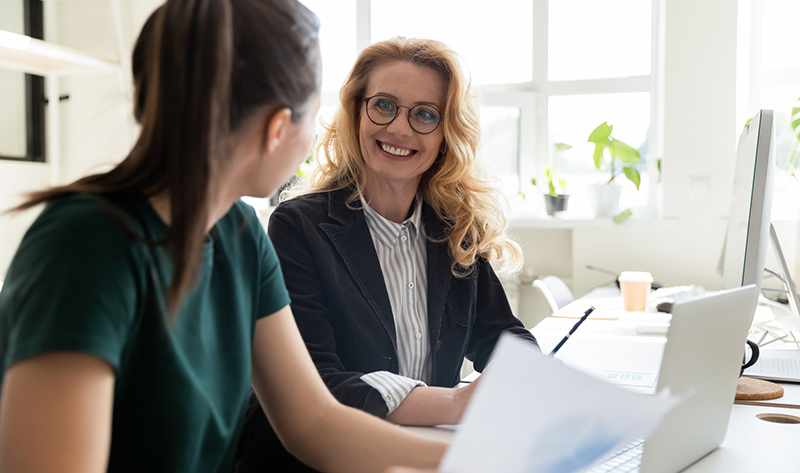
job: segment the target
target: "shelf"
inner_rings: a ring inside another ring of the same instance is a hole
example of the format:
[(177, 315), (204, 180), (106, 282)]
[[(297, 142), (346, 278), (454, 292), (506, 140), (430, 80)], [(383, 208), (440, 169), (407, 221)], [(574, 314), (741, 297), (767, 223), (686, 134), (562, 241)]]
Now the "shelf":
[(121, 69), (119, 64), (88, 55), (79, 51), (57, 45), (16, 33), (0, 30), (0, 67), (40, 75), (82, 72), (96, 72), (100, 71), (117, 72)]
[(675, 219), (631, 219), (620, 224), (615, 223), (611, 218), (601, 219), (568, 219), (546, 218), (511, 218), (509, 222), (509, 227), (512, 231), (515, 229), (569, 229), (596, 228), (640, 228), (645, 227), (674, 228), (679, 225), (679, 221)]

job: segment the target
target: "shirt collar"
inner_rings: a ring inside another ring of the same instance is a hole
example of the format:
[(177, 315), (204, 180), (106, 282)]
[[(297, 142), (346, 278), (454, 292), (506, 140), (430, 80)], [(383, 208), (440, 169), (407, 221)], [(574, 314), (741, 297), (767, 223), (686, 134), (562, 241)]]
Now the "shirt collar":
[(411, 216), (401, 224), (389, 220), (379, 214), (367, 204), (362, 195), (358, 196), (364, 209), (365, 215), (369, 229), (375, 235), (388, 247), (393, 247), (399, 237), (403, 227), (407, 227), (410, 236), (415, 237), (417, 232), (421, 229), (422, 205), (422, 199), (420, 194), (417, 194), (412, 205), (413, 210)]

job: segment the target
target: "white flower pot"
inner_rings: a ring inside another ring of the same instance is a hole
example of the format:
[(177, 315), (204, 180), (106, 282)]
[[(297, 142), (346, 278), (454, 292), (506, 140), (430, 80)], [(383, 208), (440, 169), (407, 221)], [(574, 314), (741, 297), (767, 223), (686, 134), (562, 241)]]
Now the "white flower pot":
[(622, 187), (614, 184), (599, 184), (589, 187), (589, 192), (592, 204), (595, 214), (595, 218), (609, 218), (619, 214), (619, 202), (622, 190)]

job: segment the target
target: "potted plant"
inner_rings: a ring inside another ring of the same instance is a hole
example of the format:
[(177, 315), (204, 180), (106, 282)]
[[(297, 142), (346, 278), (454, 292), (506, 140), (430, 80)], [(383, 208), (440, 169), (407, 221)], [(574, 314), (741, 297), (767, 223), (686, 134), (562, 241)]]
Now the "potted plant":
[[(563, 212), (567, 210), (569, 196), (566, 192), (567, 185), (566, 180), (558, 178), (556, 168), (552, 166), (547, 166), (544, 170), (544, 175), (547, 182), (547, 186), (548, 192), (544, 194), (547, 215), (553, 216), (558, 212)], [(532, 178), (532, 185), (537, 186), (537, 180)]]
[(591, 195), (596, 217), (613, 217), (619, 224), (630, 216), (630, 209), (619, 213), (619, 203), (622, 187), (616, 184), (615, 180), (618, 176), (623, 175), (634, 184), (638, 191), (641, 181), (641, 177), (635, 166), (641, 159), (639, 152), (629, 145), (611, 136), (613, 126), (605, 122), (595, 128), (588, 137), (588, 142), (594, 143), (595, 147), (593, 158), (595, 167), (602, 172), (606, 168), (611, 172), (608, 180), (589, 189)]

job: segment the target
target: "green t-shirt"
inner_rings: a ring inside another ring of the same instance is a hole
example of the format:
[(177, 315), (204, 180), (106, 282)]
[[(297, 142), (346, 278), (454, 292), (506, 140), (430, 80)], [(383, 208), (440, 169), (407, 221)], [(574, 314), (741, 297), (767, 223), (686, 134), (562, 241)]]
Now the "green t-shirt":
[[(134, 239), (97, 199), (86, 195), (74, 195), (49, 203), (24, 237), (8, 271), (0, 297), (0, 354), (3, 362), (0, 375), (17, 362), (48, 351), (80, 351), (106, 359), (116, 371), (109, 471), (226, 472), (230, 469), (247, 402), (251, 379), (251, 348), (256, 320), (290, 304), (275, 251), (251, 207), (238, 201), (209, 234), (197, 287), (186, 296), (175, 323), (165, 312), (164, 285), (169, 285), (172, 266), (163, 247), (151, 247)], [(135, 231), (156, 241), (164, 236), (168, 228), (142, 196), (112, 206), (122, 210)]]

